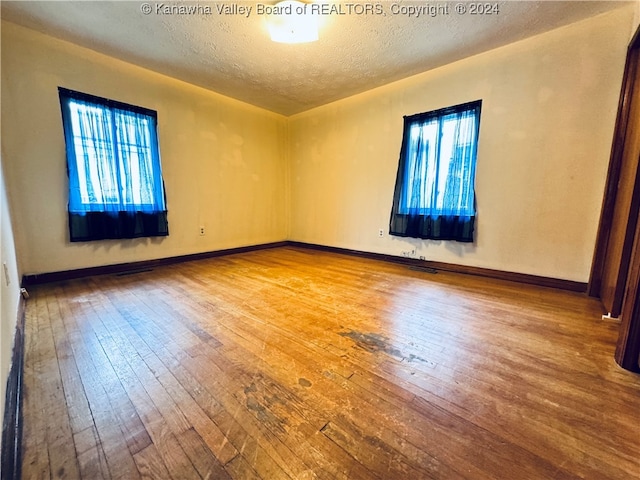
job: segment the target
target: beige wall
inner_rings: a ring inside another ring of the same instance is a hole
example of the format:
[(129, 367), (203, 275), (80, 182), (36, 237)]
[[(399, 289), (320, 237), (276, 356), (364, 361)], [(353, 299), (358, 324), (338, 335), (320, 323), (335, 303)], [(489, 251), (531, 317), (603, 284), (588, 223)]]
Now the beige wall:
[[(633, 14), (632, 6), (547, 33), (291, 117), (290, 122), (292, 205), (291, 236), (293, 240), (401, 256), (415, 249), (415, 256), (433, 260), (587, 282), (594, 245), (626, 51)], [(477, 169), (477, 239), (474, 245), (406, 239), (387, 235), (404, 116), (478, 99), (483, 100)], [(386, 232), (383, 238), (377, 237), (380, 227)]]
[[(286, 118), (194, 86), (149, 71), (3, 21), (2, 30), (2, 141), (7, 187), (14, 213), (16, 241), (21, 268), (25, 274), (39, 273), (165, 257), (283, 240), (287, 237), (288, 205), (286, 201)], [(58, 86), (64, 87), (158, 110), (160, 146), (169, 214), (170, 236), (161, 240), (106, 241), (75, 244), (69, 243), (66, 218), (67, 180)], [(206, 226), (206, 236), (199, 236), (199, 225)]]
[[(20, 276), (18, 271), (11, 217), (9, 211), (2, 164), (2, 158), (0, 155), (0, 412), (4, 413), (6, 384), (11, 364), (12, 349), (18, 310)], [(5, 268), (6, 264), (7, 275), (5, 275)]]

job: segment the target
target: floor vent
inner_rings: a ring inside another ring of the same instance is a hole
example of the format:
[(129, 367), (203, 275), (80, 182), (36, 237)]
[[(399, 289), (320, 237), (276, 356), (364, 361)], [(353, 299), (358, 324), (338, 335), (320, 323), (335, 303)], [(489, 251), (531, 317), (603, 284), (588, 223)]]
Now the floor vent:
[(115, 276), (121, 277), (122, 276), (127, 276), (139, 274), (153, 271), (153, 269), (141, 269), (137, 270), (132, 270), (115, 274)]
[(432, 274), (436, 274), (438, 273), (436, 269), (430, 267), (418, 266), (410, 266), (409, 269), (411, 270), (429, 273)]

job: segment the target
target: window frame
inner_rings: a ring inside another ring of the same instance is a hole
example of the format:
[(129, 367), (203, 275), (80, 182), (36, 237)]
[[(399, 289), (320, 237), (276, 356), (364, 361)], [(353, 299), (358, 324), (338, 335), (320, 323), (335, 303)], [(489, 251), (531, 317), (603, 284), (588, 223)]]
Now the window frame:
[[(69, 192), (68, 204), (70, 241), (77, 241), (119, 238), (131, 238), (168, 235), (166, 199), (157, 131), (157, 111), (65, 88), (58, 86), (66, 151)], [(99, 125), (106, 127), (101, 135), (84, 137), (80, 125), (84, 119), (77, 111), (95, 106)], [(92, 174), (86, 170), (88, 164), (100, 171), (102, 161), (107, 162), (108, 175), (97, 182), (88, 182), (88, 175), (96, 174), (92, 167)], [(92, 186), (100, 185), (99, 201), (86, 201)], [(138, 170), (137, 183), (128, 185), (134, 168)], [(74, 101), (83, 104), (74, 111)], [(143, 181), (143, 170), (149, 178), (149, 182)], [(95, 158), (95, 165), (88, 159)], [(139, 201), (131, 201), (138, 196)], [(81, 179), (80, 171), (85, 173)]]
[[(479, 140), (482, 99), (403, 117), (404, 121), (403, 133), (391, 215), (389, 233), (396, 236), (438, 240), (454, 240), (464, 242), (473, 242), (473, 233), (476, 213), (475, 194), (475, 175)], [(446, 165), (453, 161), (457, 149), (473, 144), (470, 148), (471, 162), (469, 176), (470, 202), (466, 202), (463, 210), (459, 206), (433, 205), (428, 202), (436, 195), (446, 197), (446, 178), (450, 178), (448, 171), (445, 177), (445, 186), (441, 189), (434, 184), (439, 181), (441, 148), (440, 143), (443, 133), (443, 126), (448, 116), (459, 115), (470, 114), (475, 124), (468, 125), (470, 137), (466, 138), (454, 139), (449, 151), (451, 155)], [(416, 147), (416, 135), (413, 131), (417, 128), (427, 128), (429, 123), (435, 124), (436, 132), (431, 141), (424, 146)], [(409, 177), (411, 170), (421, 170), (422, 174), (420, 178)], [(422, 206), (411, 205), (407, 202), (417, 200)], [(420, 198), (421, 190), (428, 198)], [(431, 150), (435, 149), (432, 160)], [(419, 194), (412, 197), (414, 191)], [(463, 143), (459, 140), (470, 140)], [(423, 156), (422, 161), (417, 157)]]

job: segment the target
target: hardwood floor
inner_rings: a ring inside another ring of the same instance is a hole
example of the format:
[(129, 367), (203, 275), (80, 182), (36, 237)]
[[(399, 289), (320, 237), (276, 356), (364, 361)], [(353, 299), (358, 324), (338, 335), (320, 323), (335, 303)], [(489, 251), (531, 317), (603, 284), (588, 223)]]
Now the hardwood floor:
[(431, 274), (372, 260), (288, 247), (180, 264), (131, 275), (112, 275), (34, 287), (26, 310), (23, 478), (280, 479), (640, 479), (640, 376), (620, 369), (613, 359), (618, 323), (602, 320), (598, 302), (581, 294), (446, 273)]

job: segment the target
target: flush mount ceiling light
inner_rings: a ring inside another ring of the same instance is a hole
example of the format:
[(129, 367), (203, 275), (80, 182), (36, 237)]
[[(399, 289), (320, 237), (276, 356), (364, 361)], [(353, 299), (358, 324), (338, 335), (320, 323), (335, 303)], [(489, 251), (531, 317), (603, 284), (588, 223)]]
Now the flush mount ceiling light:
[(317, 15), (313, 15), (309, 4), (294, 0), (284, 0), (272, 6), (268, 12), (269, 16), (267, 24), (271, 39), (276, 42), (292, 44), (312, 42), (318, 40), (318, 19)]

